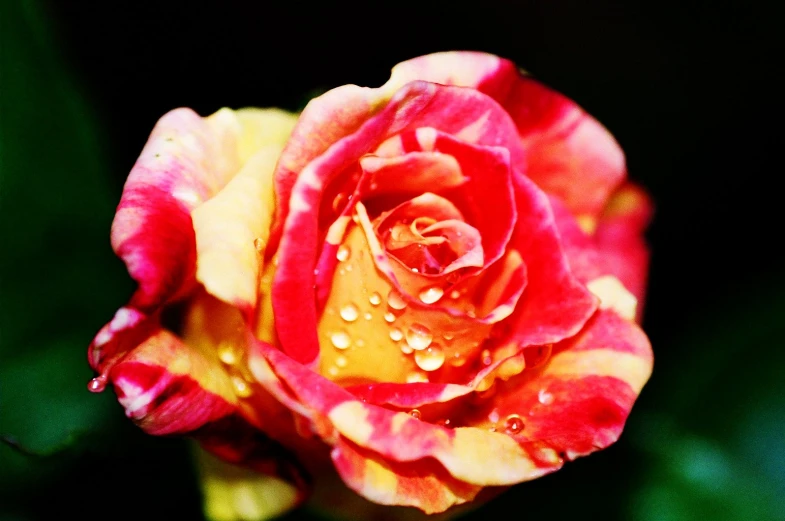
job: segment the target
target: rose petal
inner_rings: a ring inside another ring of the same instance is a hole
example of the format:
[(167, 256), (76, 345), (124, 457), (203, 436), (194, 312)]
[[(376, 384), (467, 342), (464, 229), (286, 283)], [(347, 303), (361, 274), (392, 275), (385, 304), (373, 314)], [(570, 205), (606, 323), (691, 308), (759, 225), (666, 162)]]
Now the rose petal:
[(450, 476), (443, 468), (431, 461), (426, 460), (403, 464), (390, 461), (362, 449), (351, 443), (340, 440), (332, 450), (331, 455), (337, 471), (348, 487), (373, 502), (388, 505), (414, 506), (429, 514), (441, 512), (452, 506), (473, 500), (482, 487), (464, 483)]
[(192, 285), (195, 266), (195, 246), (190, 211), (208, 199), (224, 186), (239, 167), (236, 149), (236, 121), (227, 111), (220, 111), (209, 118), (202, 118), (189, 109), (172, 110), (159, 120), (139, 158), (130, 173), (112, 226), (112, 245), (115, 251), (126, 263), (129, 273), (138, 282), (139, 287), (131, 302), (132, 307), (148, 310), (180, 294)]
[(196, 278), (213, 295), (239, 308), (250, 318), (257, 303), (257, 285), (275, 206), (272, 174), (286, 138), (295, 121), (295, 117), (282, 111), (245, 109), (236, 113), (242, 128), (238, 145), (243, 166), (227, 185), (217, 195), (192, 211), (193, 224), (196, 236), (197, 260)]
[(446, 52), (423, 56), (395, 65), (390, 84), (401, 85), (409, 81), (420, 80), (475, 88), (499, 101), (516, 122), (526, 151), (527, 165), (523, 172), (547, 192), (563, 199), (575, 215), (597, 216), (602, 210), (612, 192), (623, 180), (626, 174), (624, 156), (618, 144), (607, 130), (572, 101), (526, 76), (521, 76), (513, 63), (493, 55), (473, 52)]
[(528, 284), (512, 315), (508, 320), (512, 340), (523, 346), (555, 343), (576, 334), (592, 315), (597, 307), (597, 300), (571, 272), (570, 267), (561, 246), (552, 209), (546, 195), (525, 177), (519, 175), (516, 179), (516, 205), (518, 209), (518, 220), (510, 247), (519, 252), (526, 266)]
[(637, 326), (610, 310), (600, 310), (578, 336), (555, 346), (553, 355), (545, 365), (531, 372), (527, 371), (503, 384), (497, 384), (497, 391), (484, 407), (477, 406), (472, 415), (461, 420), (485, 428), (497, 426), (502, 430), (506, 428), (505, 419), (510, 415), (517, 415), (522, 422), (512, 435), (522, 443), (542, 443), (570, 459), (604, 448), (612, 443), (618, 438), (635, 399), (651, 373), (652, 357), (650, 345), (645, 335)]
[[(468, 134), (478, 144), (502, 145), (508, 147), (513, 165), (521, 162), (523, 156), (508, 115), (490, 98), (475, 91), (420, 82), (414, 82), (401, 89), (379, 114), (369, 119), (355, 132), (335, 142), (326, 152), (310, 163), (299, 174), (293, 187), (279, 251), (280, 264), (273, 289), (273, 300), (279, 311), (276, 327), (283, 349), (301, 362), (312, 363), (318, 356), (318, 343), (315, 337), (316, 305), (312, 286), (301, 283), (313, 277), (319, 243), (317, 209), (324, 190), (331, 180), (388, 137), (403, 131), (407, 128), (432, 127), (447, 133)], [(294, 133), (302, 126), (318, 133), (319, 126), (329, 123), (303, 114)], [(323, 115), (331, 113), (328, 105), (317, 111), (319, 104), (329, 102), (329, 97), (314, 106), (313, 114)], [(280, 201), (288, 192), (282, 188), (277, 194)], [(292, 174), (280, 174), (290, 180)], [(288, 152), (296, 155), (293, 149)]]
[(125, 408), (126, 414), (148, 433), (156, 435), (189, 433), (204, 425), (232, 414), (237, 408), (238, 400), (229, 377), (225, 372), (215, 370), (213, 362), (196, 350), (191, 348), (167, 331), (158, 330), (111, 368), (107, 378), (114, 386), (120, 403)]

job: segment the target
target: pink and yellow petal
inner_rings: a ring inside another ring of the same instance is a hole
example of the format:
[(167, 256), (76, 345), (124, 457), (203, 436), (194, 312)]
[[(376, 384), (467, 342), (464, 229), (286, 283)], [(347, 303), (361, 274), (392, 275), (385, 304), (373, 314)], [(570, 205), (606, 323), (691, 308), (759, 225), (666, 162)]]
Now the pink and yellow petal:
[(367, 499), (383, 505), (413, 506), (429, 514), (442, 512), (451, 507), (473, 500), (481, 489), (481, 487), (464, 483), (452, 477), (437, 463), (427, 460), (405, 463), (393, 462), (380, 457), (349, 442), (342, 440), (333, 449), (331, 455), (337, 471), (348, 487)]

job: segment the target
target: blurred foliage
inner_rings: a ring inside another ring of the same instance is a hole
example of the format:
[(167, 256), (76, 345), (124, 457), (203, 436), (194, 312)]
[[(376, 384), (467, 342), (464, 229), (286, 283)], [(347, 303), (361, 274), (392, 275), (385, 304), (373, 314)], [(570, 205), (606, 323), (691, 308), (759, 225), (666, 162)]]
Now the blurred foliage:
[[(86, 363), (86, 347), (91, 337), (132, 292), (132, 285), (108, 244), (108, 232), (120, 187), (112, 183), (119, 162), (106, 153), (111, 149), (88, 95), (67, 67), (58, 33), (35, 1), (0, 2), (0, 393), (0, 511), (0, 519), (29, 520), (110, 512), (113, 519), (165, 518), (199, 519), (199, 492), (184, 442), (144, 436), (125, 419), (111, 392), (93, 396), (84, 387), (92, 374)], [(632, 519), (641, 521), (744, 520), (785, 519), (785, 381), (783, 377), (785, 325), (785, 276), (745, 274), (733, 284), (717, 280), (717, 294), (707, 297), (677, 320), (663, 302), (691, 298), (690, 289), (671, 284), (657, 267), (681, 262), (678, 252), (669, 252), (668, 229), (661, 229), (655, 237), (653, 301), (647, 315), (656, 356), (654, 377), (645, 389), (619, 444), (601, 453), (575, 462), (556, 474), (514, 488), (465, 519), (477, 519), (523, 509), (530, 519)], [(675, 175), (642, 179), (650, 187), (660, 186), (663, 197)], [(684, 191), (669, 200), (686, 205)], [(300, 511), (284, 517), (291, 520), (308, 517)], [(668, 210), (678, 216), (681, 207)]]

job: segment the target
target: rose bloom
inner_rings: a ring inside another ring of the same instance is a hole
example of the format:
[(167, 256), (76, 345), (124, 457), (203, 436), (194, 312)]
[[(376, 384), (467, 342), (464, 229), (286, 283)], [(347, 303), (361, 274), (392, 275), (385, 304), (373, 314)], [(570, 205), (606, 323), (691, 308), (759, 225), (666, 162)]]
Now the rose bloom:
[(96, 336), (89, 349), (89, 363), (100, 374), (89, 385), (96, 392), (111, 383), (128, 417), (151, 435), (191, 435), (199, 444), (207, 516), (216, 519), (257, 519), (284, 511), (314, 493), (327, 508), (337, 510), (354, 498), (353, 517), (372, 511), (372, 504), (412, 506), (431, 514), (474, 500), (559, 469), (565, 462), (606, 447), (618, 438), (634, 401), (651, 373), (653, 353), (638, 324), (649, 256), (642, 235), (652, 210), (645, 192), (627, 181), (623, 152), (608, 131), (573, 102), (519, 72), (512, 62), (483, 53), (451, 52), (420, 57), (395, 66), (388, 82), (376, 90), (347, 84), (312, 100), (299, 116), (274, 109), (223, 109), (204, 119), (185, 107), (162, 116), (129, 176), (112, 227), (112, 245), (139, 286), (132, 298)]

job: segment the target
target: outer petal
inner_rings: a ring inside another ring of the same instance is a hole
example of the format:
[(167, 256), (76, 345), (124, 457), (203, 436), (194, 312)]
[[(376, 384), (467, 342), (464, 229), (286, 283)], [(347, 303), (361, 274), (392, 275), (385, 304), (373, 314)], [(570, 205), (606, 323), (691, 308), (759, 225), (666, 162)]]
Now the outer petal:
[(474, 424), (480, 427), (505, 427), (505, 419), (515, 414), (521, 422), (513, 435), (521, 444), (542, 444), (557, 451), (561, 457), (572, 459), (606, 447), (617, 439), (636, 398), (651, 373), (652, 365), (651, 348), (645, 335), (635, 324), (619, 317), (613, 310), (601, 310), (578, 336), (555, 346), (553, 355), (548, 362), (537, 370), (529, 371), (500, 385), (494, 397), (473, 412)]
[(246, 109), (237, 113), (237, 118), (242, 127), (238, 147), (243, 165), (227, 186), (214, 197), (194, 210), (192, 214), (198, 258), (196, 277), (210, 293), (242, 310), (248, 318), (257, 305), (259, 279), (265, 246), (268, 240), (275, 205), (272, 174), (284, 143), (296, 120), (293, 115), (277, 110)]
[(129, 273), (140, 285), (131, 302), (132, 307), (148, 310), (183, 293), (193, 282), (196, 257), (190, 212), (224, 186), (239, 167), (238, 156), (234, 142), (236, 138), (235, 120), (226, 112), (220, 112), (208, 119), (203, 119), (189, 109), (175, 109), (163, 116), (154, 129), (143, 151), (130, 173), (113, 223), (111, 236), (113, 249), (126, 263)]
[(471, 87), (489, 95), (501, 103), (515, 121), (526, 149), (527, 167), (524, 172), (548, 193), (559, 196), (576, 215), (596, 216), (601, 212), (613, 190), (621, 183), (626, 174), (624, 156), (618, 144), (606, 129), (571, 100), (551, 90), (529, 77), (521, 76), (513, 63), (493, 55), (471, 52), (447, 52), (428, 55), (404, 62), (394, 67), (390, 82), (398, 85), (418, 79), (447, 84)]

